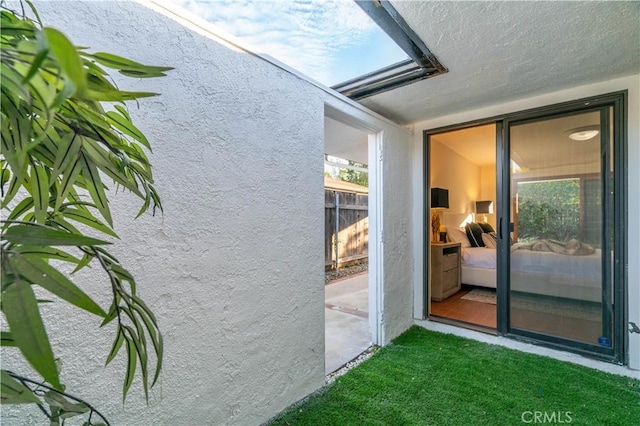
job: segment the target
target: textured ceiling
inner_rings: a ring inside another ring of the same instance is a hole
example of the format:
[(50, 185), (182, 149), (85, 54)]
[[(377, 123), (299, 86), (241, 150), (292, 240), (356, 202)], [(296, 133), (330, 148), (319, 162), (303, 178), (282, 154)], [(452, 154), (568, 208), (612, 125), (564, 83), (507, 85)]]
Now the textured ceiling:
[(494, 165), (496, 162), (496, 125), (492, 123), (485, 125), (477, 126), (433, 135), (431, 139), (442, 144), (451, 150), (466, 158), (468, 160), (480, 166)]
[(402, 124), (411, 123), (456, 112), (541, 94), (640, 72), (640, 2), (521, 2), (395, 1), (390, 2), (443, 64), (449, 69), (448, 73), (361, 100), (363, 105)]

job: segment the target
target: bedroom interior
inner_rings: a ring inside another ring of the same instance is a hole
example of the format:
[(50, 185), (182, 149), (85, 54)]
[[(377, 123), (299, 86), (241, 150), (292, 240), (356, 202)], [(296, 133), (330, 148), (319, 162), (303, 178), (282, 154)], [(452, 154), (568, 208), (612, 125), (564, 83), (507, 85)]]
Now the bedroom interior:
[[(613, 269), (607, 258), (612, 258), (612, 203), (602, 203), (602, 193), (612, 193), (614, 161), (612, 108), (595, 108), (586, 112), (565, 114), (514, 124), (507, 128), (509, 139), (509, 179), (504, 191), (508, 191), (509, 231), (508, 280), (506, 308), (510, 329), (516, 329), (524, 335), (544, 336), (598, 349), (611, 347), (613, 334), (612, 309), (613, 292), (604, 279)], [(496, 122), (429, 135), (428, 173), (429, 188), (448, 188), (449, 208), (439, 211), (441, 230), (446, 230), (446, 244), (432, 235), (430, 246), (430, 286), (429, 315), (432, 319), (497, 334), (500, 286), (505, 286), (498, 272), (498, 240), (496, 221), (500, 206), (497, 191), (496, 151), (499, 147), (496, 135)]]
[[(463, 279), (464, 252), (469, 245), (468, 241), (461, 243), (466, 223), (481, 222), (495, 228), (495, 217), (493, 213), (493, 202), (496, 198), (495, 188), (496, 182), (496, 159), (495, 124), (490, 124), (441, 133), (431, 137), (430, 178), (433, 199), (433, 190), (437, 187), (448, 188), (449, 198), (449, 207), (441, 212), (441, 230), (447, 232), (447, 243), (459, 245), (448, 257), (460, 257), (460, 269), (454, 268), (449, 273), (458, 276), (451, 279), (460, 281), (459, 290), (444, 299), (431, 298), (431, 318), (447, 321), (458, 321), (472, 328), (479, 327), (485, 331), (496, 330), (496, 316), (495, 277), (488, 276), (483, 287), (477, 286)], [(443, 257), (437, 245), (432, 245), (432, 268)], [(439, 279), (434, 280), (432, 275), (432, 289), (440, 285)], [(432, 243), (439, 241), (432, 236)]]

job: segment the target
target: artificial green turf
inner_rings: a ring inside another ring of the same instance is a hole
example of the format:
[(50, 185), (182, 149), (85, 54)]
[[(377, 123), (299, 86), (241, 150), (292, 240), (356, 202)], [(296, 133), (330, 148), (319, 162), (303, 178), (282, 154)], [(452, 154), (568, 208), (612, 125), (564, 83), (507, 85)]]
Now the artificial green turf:
[(546, 423), (581, 425), (640, 425), (640, 381), (610, 374), (549, 358), (413, 327), (390, 344), (301, 405), (294, 407), (270, 423), (274, 425), (517, 425), (535, 424), (535, 412), (540, 412), (538, 425), (543, 422), (546, 411)]

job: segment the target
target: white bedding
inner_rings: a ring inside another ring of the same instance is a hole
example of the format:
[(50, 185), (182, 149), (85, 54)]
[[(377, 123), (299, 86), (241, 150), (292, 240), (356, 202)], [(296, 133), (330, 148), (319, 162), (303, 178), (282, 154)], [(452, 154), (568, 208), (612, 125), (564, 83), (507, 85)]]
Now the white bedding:
[(483, 247), (470, 247), (462, 249), (462, 262), (464, 266), (478, 268), (495, 269), (497, 264), (496, 257), (497, 250)]
[[(523, 250), (516, 250), (511, 252), (511, 270), (520, 272), (561, 275), (591, 279), (600, 279), (601, 264), (600, 249), (590, 255), (572, 256), (546, 252)], [(462, 249), (462, 261), (464, 266), (476, 268), (495, 269), (497, 264), (496, 257), (497, 250), (481, 247), (471, 247)]]
[[(602, 283), (601, 272), (602, 267), (600, 249), (591, 255), (579, 256), (564, 255), (555, 253), (524, 250), (516, 250), (511, 252), (511, 282), (512, 290), (529, 292), (559, 297), (574, 298), (599, 302), (601, 298), (601, 287)], [(462, 248), (462, 283), (496, 288), (496, 250), (482, 247)]]

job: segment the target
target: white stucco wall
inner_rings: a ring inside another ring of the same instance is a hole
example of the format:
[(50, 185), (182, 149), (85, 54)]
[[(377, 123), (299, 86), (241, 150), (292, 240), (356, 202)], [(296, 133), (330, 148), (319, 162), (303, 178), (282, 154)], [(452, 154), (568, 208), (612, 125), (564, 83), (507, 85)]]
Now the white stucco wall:
[(414, 263), (412, 244), (414, 237), (411, 213), (413, 204), (411, 195), (412, 181), (411, 165), (412, 157), (412, 147), (410, 143), (397, 143), (403, 136), (402, 131), (390, 131), (383, 134), (382, 148), (382, 156), (384, 160), (382, 170), (384, 225), (382, 238), (384, 254), (384, 314), (381, 319), (383, 330), (383, 340), (385, 344), (413, 325), (412, 310), (413, 295), (412, 278)]
[[(140, 100), (140, 109), (130, 106), (134, 120), (153, 144), (152, 160), (157, 187), (164, 203), (164, 215), (133, 220), (139, 202), (121, 193), (112, 198), (115, 226), (122, 240), (112, 249), (138, 279), (139, 293), (158, 316), (165, 343), (165, 368), (148, 407), (143, 401), (140, 383), (136, 382), (124, 408), (121, 402), (122, 363), (102, 369), (112, 336), (97, 330), (96, 320), (49, 316), (47, 324), (54, 335), (65, 335), (54, 349), (65, 362), (64, 377), (70, 393), (78, 393), (95, 404), (115, 424), (139, 425), (160, 424), (258, 424), (324, 384), (323, 238), (322, 223), (323, 207), (323, 103), (313, 86), (251, 55), (232, 50), (189, 31), (170, 20), (136, 3), (39, 3), (42, 20), (66, 32), (76, 44), (129, 57), (147, 64), (160, 64), (176, 67), (166, 78), (147, 80), (117, 79), (123, 88), (161, 92), (161, 97)], [(107, 288), (105, 277), (85, 274), (96, 294)], [(4, 417), (2, 424), (32, 424), (32, 420)]]
[[(382, 148), (376, 157), (381, 167), (380, 184), (390, 199), (381, 199), (378, 214), (383, 248), (379, 262), (385, 275), (376, 280), (384, 296), (379, 302), (382, 344), (411, 326), (412, 279), (410, 170), (413, 135), (388, 120), (271, 62), (193, 31), (137, 2), (38, 2), (39, 13), (46, 24), (61, 29), (78, 45), (125, 56), (143, 63), (176, 67), (166, 78), (134, 80), (114, 76), (122, 89), (160, 92), (162, 96), (140, 100), (140, 108), (129, 106), (134, 121), (152, 142), (154, 173), (164, 207), (163, 216), (133, 219), (140, 205), (137, 199), (121, 192), (111, 198), (115, 226), (122, 239), (112, 249), (138, 280), (138, 293), (156, 313), (165, 341), (164, 373), (146, 405), (137, 377), (124, 406), (122, 400), (123, 354), (108, 367), (103, 367), (113, 336), (98, 329), (99, 321), (88, 315), (63, 309), (59, 303), (43, 308), (56, 355), (65, 360), (62, 377), (69, 391), (91, 401), (114, 424), (139, 425), (161, 424), (184, 425), (258, 425), (324, 384), (323, 124), (326, 105), (345, 119), (382, 137)], [(104, 277), (95, 269), (82, 271), (75, 279), (105, 307), (110, 295)], [(40, 424), (44, 417), (37, 411), (23, 406), (2, 408), (2, 424)], [(2, 350), (3, 367), (25, 373), (14, 352)]]
[[(640, 223), (637, 219), (640, 214), (640, 138), (640, 75), (610, 80), (498, 105), (488, 105), (487, 107), (434, 118), (415, 124), (413, 164), (413, 180), (415, 184), (413, 191), (414, 208), (413, 223), (417, 225), (412, 234), (419, 236), (422, 218), (423, 194), (422, 178), (423, 168), (423, 131), (440, 127), (498, 116), (504, 114), (623, 90), (628, 90), (628, 117), (627, 121), (628, 139), (627, 161), (628, 165), (627, 175), (628, 183), (628, 260), (628, 302), (629, 320), (640, 325), (640, 265), (637, 261), (640, 257)], [(416, 262), (414, 277), (414, 287), (416, 298), (414, 305), (414, 316), (419, 319), (422, 314), (421, 298), (423, 294), (422, 272), (423, 268), (423, 242), (414, 240), (413, 244)], [(640, 334), (629, 334), (629, 368), (640, 369)]]

